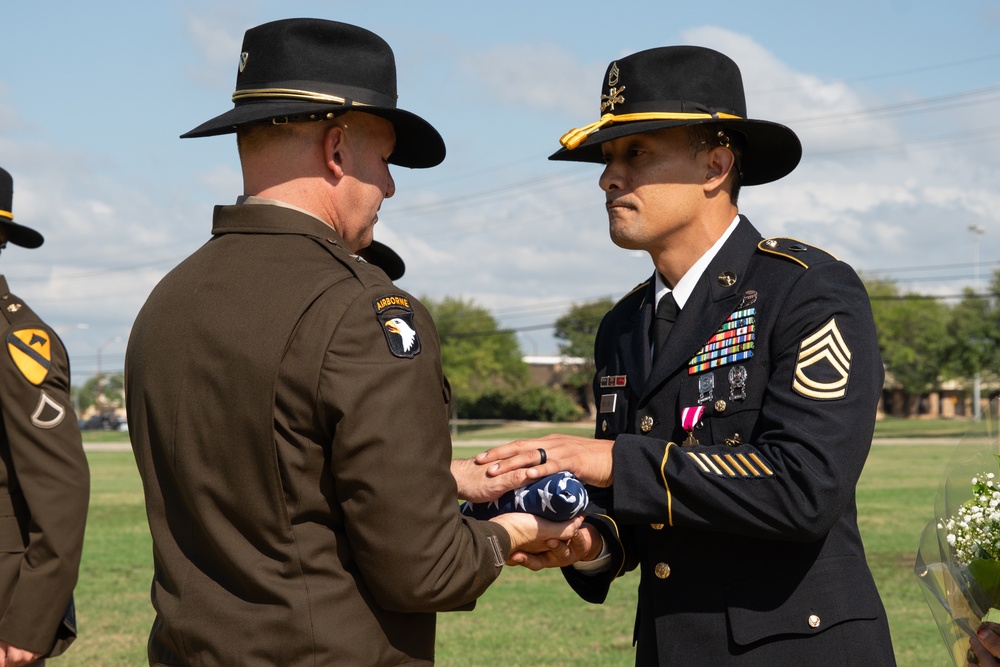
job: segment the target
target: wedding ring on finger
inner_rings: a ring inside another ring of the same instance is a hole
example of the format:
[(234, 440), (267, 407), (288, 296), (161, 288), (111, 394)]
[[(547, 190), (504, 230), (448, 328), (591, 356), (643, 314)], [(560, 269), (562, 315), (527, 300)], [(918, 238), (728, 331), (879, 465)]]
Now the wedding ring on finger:
[(547, 461), (547, 454), (545, 450), (541, 448), (537, 448), (540, 455), (540, 461), (538, 465), (544, 465)]

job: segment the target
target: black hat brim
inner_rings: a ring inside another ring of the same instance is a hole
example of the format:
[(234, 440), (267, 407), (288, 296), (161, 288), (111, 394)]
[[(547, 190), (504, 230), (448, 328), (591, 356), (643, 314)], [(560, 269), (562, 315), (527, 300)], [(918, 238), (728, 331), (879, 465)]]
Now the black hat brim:
[(405, 274), (405, 264), (401, 257), (393, 250), (386, 245), (377, 241), (373, 240), (368, 247), (360, 250), (357, 254), (363, 258), (368, 262), (382, 269), (393, 282), (399, 279)]
[(271, 99), (263, 101), (243, 103), (183, 134), (180, 138), (198, 138), (233, 133), (239, 126), (251, 123), (270, 122), (274, 119), (297, 118), (314, 114), (323, 116), (327, 113), (352, 111), (368, 113), (384, 118), (393, 124), (396, 134), (396, 146), (388, 161), (392, 164), (410, 168), (428, 168), (440, 164), (444, 159), (446, 150), (443, 139), (432, 125), (415, 114), (401, 109), (372, 106), (349, 106), (290, 100), (277, 103)]
[(793, 171), (800, 161), (802, 153), (801, 142), (792, 130), (781, 124), (759, 120), (728, 120), (697, 120), (693, 121), (659, 120), (637, 121), (612, 125), (595, 131), (573, 150), (562, 148), (550, 156), (549, 160), (602, 163), (603, 159), (602, 143), (623, 137), (677, 127), (708, 123), (714, 123), (741, 133), (746, 139), (747, 145), (742, 158), (743, 185), (758, 185), (778, 180)]
[(23, 247), (31, 249), (40, 247), (44, 243), (44, 238), (40, 233), (29, 227), (14, 222), (9, 220), (0, 220), (6, 229), (7, 242)]

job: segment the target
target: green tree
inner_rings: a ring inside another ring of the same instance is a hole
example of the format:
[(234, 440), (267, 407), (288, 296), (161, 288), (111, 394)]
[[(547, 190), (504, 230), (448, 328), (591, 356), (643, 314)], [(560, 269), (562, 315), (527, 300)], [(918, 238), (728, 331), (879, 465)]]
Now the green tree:
[(948, 326), (949, 345), (947, 351), (947, 368), (950, 376), (969, 379), (979, 372), (997, 367), (1000, 344), (1000, 332), (996, 306), (993, 299), (978, 295), (970, 288), (965, 288), (961, 302), (953, 308)]
[[(122, 373), (101, 374), (101, 407), (107, 407), (118, 408), (124, 406), (124, 378)], [(77, 409), (81, 413), (96, 405), (98, 400), (98, 376), (94, 375), (81, 386), (72, 387), (71, 396)]]
[(871, 280), (866, 282), (872, 305), (882, 359), (888, 373), (902, 388), (907, 397), (906, 414), (914, 413), (920, 396), (936, 387), (941, 379), (949, 353), (948, 327), (950, 318), (949, 308), (934, 299), (913, 293), (901, 294), (893, 281)]
[(487, 310), (471, 301), (447, 297), (441, 300), (421, 299), (430, 312), (438, 329), (441, 345), (442, 367), (451, 387), (453, 397), (466, 398), (477, 396), (491, 389), (523, 386), (529, 378), (528, 368), (523, 360), (515, 332), (499, 330), (497, 322)]
[(615, 305), (611, 297), (572, 305), (569, 311), (555, 322), (554, 337), (560, 342), (559, 349), (563, 356), (584, 358), (584, 363), (580, 368), (565, 379), (567, 385), (574, 388), (586, 402), (593, 415), (595, 407), (586, 388), (592, 383), (596, 369), (594, 363), (594, 343), (598, 327), (603, 317)]
[(445, 298), (439, 301), (423, 298), (438, 328), (441, 344), (443, 370), (451, 386), (453, 412), (465, 418), (564, 421), (579, 419), (579, 408), (564, 392), (529, 382), (529, 369), (523, 358), (515, 332), (500, 330), (496, 321), (488, 311), (472, 302), (454, 298)]

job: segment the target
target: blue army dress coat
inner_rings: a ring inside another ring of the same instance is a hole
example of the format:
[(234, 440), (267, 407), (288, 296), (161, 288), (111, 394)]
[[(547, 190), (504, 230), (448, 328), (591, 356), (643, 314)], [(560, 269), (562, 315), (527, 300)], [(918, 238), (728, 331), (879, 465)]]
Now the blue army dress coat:
[(0, 275), (0, 319), (5, 350), (0, 354), (0, 567), (0, 641), (47, 656), (61, 655), (77, 636), (73, 592), (77, 579), (82, 551), (90, 488), (89, 469), (70, 395), (70, 368), (67, 354), (59, 338), (20, 298), (10, 293), (5, 279)]
[(641, 570), (635, 636), (638, 665), (892, 665), (894, 660), (885, 613), (867, 565), (856, 519), (855, 488), (869, 450), (884, 376), (867, 292), (852, 268), (822, 251), (788, 239), (764, 239), (742, 215), (736, 229), (713, 259), (681, 311), (662, 355), (650, 362), (649, 327), (653, 312), (654, 284), (652, 279), (625, 296), (603, 319), (596, 341), (597, 438), (613, 439), (613, 487), (593, 493), (589, 519), (598, 525), (612, 554), (612, 570), (592, 576), (564, 567), (568, 581), (587, 601), (602, 602), (613, 579), (637, 567)]
[(158, 284), (137, 317), (126, 353), (126, 387), (131, 439), (143, 485), (155, 560), (151, 596), (156, 613), (148, 644), (149, 664), (257, 667), (430, 665), (434, 660), (435, 612), (469, 608), (500, 573), (511, 542), (502, 526), (461, 516), (455, 481), (450, 472), (451, 452), (447, 402), (436, 330), (427, 310), (376, 267), (351, 254), (335, 230), (313, 216), (281, 205), (248, 204), (216, 208), (212, 238)]

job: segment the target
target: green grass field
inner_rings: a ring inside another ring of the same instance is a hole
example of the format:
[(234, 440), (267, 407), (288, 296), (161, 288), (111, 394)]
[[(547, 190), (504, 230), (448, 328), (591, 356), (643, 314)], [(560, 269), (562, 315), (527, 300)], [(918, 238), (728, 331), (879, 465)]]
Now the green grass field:
[[(447, 667), (465, 667), (505, 665), (593, 666), (632, 665), (634, 656), (631, 644), (637, 577), (634, 572), (615, 585), (605, 605), (590, 605), (578, 599), (563, 582), (559, 572), (536, 573), (509, 567), (481, 600), (473, 613), (439, 614), (438, 664)], [(937, 437), (963, 423), (912, 422), (890, 425), (890, 437), (912, 437), (912, 444), (875, 445), (858, 488), (859, 515), (868, 557), (887, 609), (899, 666), (945, 667), (951, 663), (911, 570), (920, 533), (933, 512), (934, 494), (952, 447), (921, 443), (921, 437)], [(76, 593), (80, 638), (55, 665), (116, 666), (145, 665), (145, 640), (153, 615), (148, 599), (151, 570), (151, 544), (145, 521), (140, 483), (130, 451), (91, 451), (89, 455), (93, 482), (92, 498), (80, 580)], [(465, 437), (503, 439), (536, 436), (547, 431), (526, 426), (515, 430), (487, 429), (459, 439), (455, 456), (468, 457), (483, 447), (462, 443)], [(87, 435), (88, 442), (108, 441), (101, 434)], [(120, 434), (110, 434), (110, 440), (124, 442)], [(577, 432), (586, 434), (590, 428), (581, 426)]]

